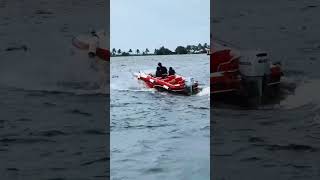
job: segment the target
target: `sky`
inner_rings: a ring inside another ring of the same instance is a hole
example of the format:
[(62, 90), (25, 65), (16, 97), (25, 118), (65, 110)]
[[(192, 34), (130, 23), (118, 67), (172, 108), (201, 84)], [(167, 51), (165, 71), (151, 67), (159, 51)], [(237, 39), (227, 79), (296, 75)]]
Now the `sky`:
[(111, 48), (121, 49), (123, 51), (133, 50), (137, 49), (144, 50), (147, 48), (152, 52), (157, 48), (164, 46), (174, 51), (177, 46), (196, 45), (205, 43), (210, 44), (210, 0), (111, 0), (110, 9), (110, 36)]

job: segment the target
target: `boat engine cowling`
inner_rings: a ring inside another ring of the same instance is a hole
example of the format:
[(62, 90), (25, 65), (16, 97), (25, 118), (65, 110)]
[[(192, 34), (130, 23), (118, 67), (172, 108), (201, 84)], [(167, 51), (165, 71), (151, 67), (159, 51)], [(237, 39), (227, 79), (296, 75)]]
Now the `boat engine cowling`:
[(193, 93), (193, 86), (195, 83), (194, 78), (188, 77), (190, 78), (186, 78), (185, 81), (185, 87), (188, 93), (191, 94)]
[(267, 53), (266, 52), (258, 51), (248, 51), (242, 55), (239, 61), (239, 69), (241, 73), (243, 76), (254, 77), (261, 77), (265, 75), (269, 75), (270, 73), (270, 61)]
[(253, 99), (258, 105), (261, 101), (264, 89), (264, 79), (270, 75), (270, 61), (267, 53), (259, 51), (248, 51), (243, 54), (239, 60), (239, 70), (242, 76), (243, 81), (242, 83), (248, 97), (249, 98)]

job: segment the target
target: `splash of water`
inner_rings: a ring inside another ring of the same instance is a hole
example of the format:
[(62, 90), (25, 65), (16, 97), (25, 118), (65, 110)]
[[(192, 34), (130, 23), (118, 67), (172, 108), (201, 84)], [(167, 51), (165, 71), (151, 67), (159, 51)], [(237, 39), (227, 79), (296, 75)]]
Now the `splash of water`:
[(306, 80), (301, 83), (296, 89), (294, 94), (290, 95), (283, 101), (279, 104), (285, 109), (291, 109), (296, 108), (309, 104), (320, 104), (320, 98), (319, 94), (320, 90), (320, 79), (315, 79), (313, 80)]
[(197, 95), (198, 96), (210, 96), (210, 87), (206, 87), (202, 89)]
[[(123, 91), (133, 91), (140, 92), (151, 91), (155, 91), (152, 89), (146, 88), (146, 87), (143, 82), (138, 81), (137, 77), (136, 76), (140, 73), (138, 72), (134, 72), (129, 71), (125, 72), (119, 72), (117, 76), (112, 79), (111, 84), (111, 88), (112, 90)], [(151, 73), (154, 71), (150, 70), (143, 70), (141, 72), (147, 73)], [(122, 80), (125, 79), (127, 80)]]
[[(93, 59), (89, 59), (86, 51), (79, 50), (73, 47), (71, 43), (71, 37), (61, 33), (53, 34), (47, 37), (46, 42), (52, 42), (44, 44), (42, 38), (32, 38), (35, 37), (42, 37), (41, 34), (46, 33), (45, 29), (39, 32), (31, 32), (29, 37), (23, 37), (24, 41), (27, 43), (30, 50), (25, 52), (16, 51), (8, 52), (1, 52), (0, 55), (1, 60), (0, 65), (0, 84), (4, 87), (9, 87), (28, 90), (58, 91), (61, 92), (68, 91), (75, 92), (79, 90), (78, 88), (74, 89), (70, 87), (68, 88), (59, 86), (59, 83), (78, 82), (78, 83), (89, 82), (93, 84), (99, 82), (99, 72), (91, 68)], [(90, 91), (88, 87), (79, 88), (87, 92), (85, 93), (94, 93), (98, 89), (93, 89), (93, 92)], [(34, 37), (34, 33), (38, 33)]]

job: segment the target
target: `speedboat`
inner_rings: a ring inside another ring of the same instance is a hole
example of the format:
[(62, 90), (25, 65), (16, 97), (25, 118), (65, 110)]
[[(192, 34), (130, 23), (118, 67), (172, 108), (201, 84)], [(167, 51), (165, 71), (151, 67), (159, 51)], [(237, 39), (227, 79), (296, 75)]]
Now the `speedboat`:
[(198, 86), (198, 82), (196, 80), (195, 82), (193, 78), (184, 78), (183, 76), (177, 75), (171, 75), (163, 77), (156, 77), (152, 74), (148, 74), (143, 72), (139, 72), (136, 76), (138, 80), (140, 80), (144, 82), (148, 88), (152, 88), (156, 89), (160, 91), (165, 91), (178, 94), (186, 95), (190, 95), (198, 93), (200, 90)]
[(283, 73), (281, 67), (281, 63), (273, 63), (271, 62), (267, 53), (263, 51), (249, 51), (245, 50), (240, 52), (239, 50), (230, 47), (226, 45), (216, 43), (212, 45), (210, 60), (210, 72), (211, 94), (214, 99), (220, 99), (224, 100), (230, 97), (243, 97), (248, 100), (253, 100), (257, 103), (261, 103), (262, 99), (275, 95), (279, 90), (279, 86)]
[[(97, 32), (97, 33), (99, 37), (99, 47), (96, 48), (96, 54), (101, 60), (108, 61), (110, 60), (110, 52), (108, 48), (106, 47), (105, 47), (107, 43), (106, 42), (106, 32), (102, 30), (100, 31)], [(82, 34), (84, 35), (79, 35), (75, 37), (72, 38), (72, 44), (77, 48), (83, 50), (88, 50), (90, 47), (90, 41), (91, 35), (87, 34)]]

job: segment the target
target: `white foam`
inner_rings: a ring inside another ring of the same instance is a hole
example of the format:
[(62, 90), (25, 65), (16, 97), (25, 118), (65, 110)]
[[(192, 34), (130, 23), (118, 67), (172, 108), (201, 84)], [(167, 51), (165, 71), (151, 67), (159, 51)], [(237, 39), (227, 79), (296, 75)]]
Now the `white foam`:
[(303, 82), (299, 84), (299, 85), (296, 89), (294, 94), (293, 95), (289, 95), (285, 100), (280, 103), (281, 107), (287, 109), (291, 109), (300, 107), (304, 105), (311, 104), (319, 104), (320, 102), (320, 98), (319, 94), (320, 90), (320, 79), (315, 79), (313, 80), (303, 81)]
[(202, 89), (197, 95), (198, 96), (210, 96), (210, 87), (206, 87)]
[[(139, 72), (132, 72), (128, 71), (130, 72), (120, 72), (117, 74), (118, 78), (115, 78), (111, 80), (111, 86), (110, 84), (111, 89), (121, 91), (134, 91), (138, 92), (147, 91), (154, 91), (151, 89), (146, 87), (146, 86), (143, 82), (139, 81), (138, 80), (136, 77), (139, 73)], [(147, 73), (145, 74), (154, 72), (151, 70), (143, 70), (141, 72), (145, 73)], [(122, 79), (126, 79), (125, 81)]]
[[(30, 50), (24, 52), (20, 51), (4, 52), (0, 53), (1, 64), (0, 69), (0, 85), (7, 86), (30, 90), (36, 89), (40, 90), (55, 89), (53, 90), (64, 91), (57, 84), (60, 82), (98, 82), (100, 74), (92, 68), (90, 66), (94, 59), (88, 58), (87, 51), (82, 51), (77, 49), (72, 46), (72, 37), (62, 32), (53, 33), (48, 36), (46, 28), (30, 32), (23, 28), (30, 27), (22, 25), (22, 27), (16, 28), (20, 31), (25, 31), (29, 32), (29, 37), (14, 37), (17, 39), (24, 39), (23, 43), (27, 44)], [(48, 28), (56, 27), (55, 23), (52, 24), (48, 23)], [(42, 37), (46, 37), (45, 42), (52, 42), (50, 43), (45, 43)], [(81, 32), (75, 32), (71, 34), (76, 35)]]

